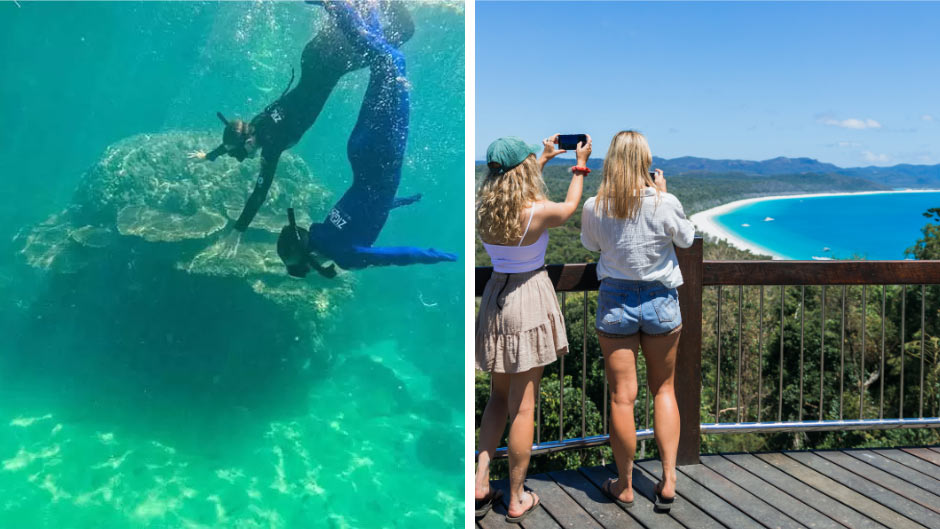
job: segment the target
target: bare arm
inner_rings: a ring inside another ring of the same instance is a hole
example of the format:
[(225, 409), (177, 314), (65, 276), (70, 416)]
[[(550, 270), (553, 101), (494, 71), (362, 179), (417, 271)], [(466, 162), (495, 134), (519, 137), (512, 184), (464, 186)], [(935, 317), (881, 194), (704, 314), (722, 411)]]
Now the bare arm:
[[(546, 229), (562, 225), (572, 216), (579, 206), (583, 189), (583, 180), (586, 173), (580, 171), (572, 170), (572, 179), (565, 200), (561, 202), (545, 202), (544, 207), (535, 214), (540, 222), (542, 227)], [(577, 154), (577, 166), (585, 167), (592, 150), (592, 140), (588, 134), (586, 144), (578, 143)]]

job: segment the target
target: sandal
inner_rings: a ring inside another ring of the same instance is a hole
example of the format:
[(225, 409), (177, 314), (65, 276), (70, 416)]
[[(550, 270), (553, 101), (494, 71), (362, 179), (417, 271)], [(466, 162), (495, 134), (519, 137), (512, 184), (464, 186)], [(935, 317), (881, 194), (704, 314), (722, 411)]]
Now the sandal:
[(675, 496), (667, 498), (662, 495), (661, 493), (664, 482), (660, 480), (654, 489), (655, 498), (654, 511), (659, 512), (667, 513), (670, 511), (671, 507), (675, 500)]
[(525, 518), (539, 507), (540, 507), (540, 500), (537, 494), (530, 490), (525, 492), (533, 497), (533, 505), (527, 509), (524, 513), (516, 517), (509, 516), (507, 509), (507, 514), (505, 518), (506, 522), (513, 523), (519, 523), (525, 519)]
[(621, 500), (613, 493), (611, 488), (614, 481), (611, 477), (602, 485), (602, 489), (605, 495), (619, 506), (624, 509), (628, 509), (633, 507), (634, 502), (632, 500), (628, 502)]
[(496, 489), (490, 491), (484, 498), (476, 500), (476, 506), (475, 519), (482, 519), (494, 506), (498, 500), (502, 497), (502, 490)]

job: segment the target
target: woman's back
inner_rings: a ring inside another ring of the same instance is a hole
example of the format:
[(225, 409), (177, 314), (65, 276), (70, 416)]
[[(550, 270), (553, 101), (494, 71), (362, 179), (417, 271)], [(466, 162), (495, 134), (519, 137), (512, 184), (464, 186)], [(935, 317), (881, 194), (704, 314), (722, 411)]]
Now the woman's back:
[(596, 197), (589, 198), (583, 206), (581, 242), (587, 249), (601, 252), (597, 269), (598, 279), (611, 278), (645, 281), (659, 281), (671, 288), (681, 285), (682, 279), (673, 245), (685, 248), (691, 246), (694, 236), (694, 226), (686, 219), (681, 205), (675, 196), (665, 192), (658, 193), (652, 188), (644, 188), (641, 204), (634, 218), (616, 218), (596, 206)]

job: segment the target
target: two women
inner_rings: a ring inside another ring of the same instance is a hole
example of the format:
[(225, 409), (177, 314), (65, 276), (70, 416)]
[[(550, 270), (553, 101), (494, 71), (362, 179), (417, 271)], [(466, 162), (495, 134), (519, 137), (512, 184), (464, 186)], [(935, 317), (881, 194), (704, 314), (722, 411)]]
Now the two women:
[(539, 496), (523, 488), (533, 440), (535, 401), (543, 368), (569, 351), (564, 322), (552, 284), (543, 265), (548, 239), (548, 229), (564, 224), (576, 210), (580, 202), (586, 166), (592, 147), (590, 137), (577, 147), (577, 165), (572, 170), (572, 179), (564, 202), (556, 203), (547, 199), (541, 171), (547, 161), (566, 151), (555, 149), (557, 135), (543, 141), (544, 150), (537, 160), (537, 147), (527, 145), (518, 138), (499, 138), (487, 150), (489, 172), (478, 193), (477, 216), (479, 234), (494, 265), (494, 272), (483, 292), (476, 330), (476, 367), (491, 374), (491, 394), (483, 415), (479, 436), (480, 449), (475, 478), (476, 516), (484, 516), (501, 494), (489, 485), (489, 466), (509, 418), (510, 422), (509, 442), (510, 494), (507, 522), (519, 522), (539, 506)]
[[(663, 479), (656, 486), (656, 505), (662, 510), (668, 509), (675, 497), (679, 420), (673, 387), (675, 362), (681, 324), (676, 288), (683, 283), (674, 247), (688, 247), (693, 243), (694, 229), (674, 196), (667, 193), (663, 171), (650, 172), (652, 158), (646, 139), (638, 132), (624, 131), (613, 137), (605, 160), (603, 178), (596, 197), (588, 198), (582, 212), (582, 242), (587, 249), (600, 252), (597, 271), (601, 284), (595, 322), (611, 392), (611, 442), (620, 478), (603, 483), (604, 493), (625, 509), (633, 504), (632, 473), (636, 441), (633, 406), (637, 396), (636, 357), (641, 348), (646, 360), (649, 387), (655, 400), (655, 435), (663, 462)], [(480, 190), (478, 209), (479, 227), (484, 242), (502, 242), (497, 253), (487, 249), (493, 259), (494, 273), (483, 294), (477, 328), (477, 364), (480, 369), (493, 372), (491, 396), (480, 429), (480, 448), (476, 479), (477, 511), (485, 513), (487, 499), (496, 499), (488, 490), (488, 465), (505, 420), (506, 401), (514, 412), (509, 442), (511, 499), (508, 519), (515, 519), (530, 505), (538, 504), (522, 488), (532, 441), (532, 415), (541, 367), (506, 375), (531, 348), (525, 330), (532, 329), (539, 338), (537, 322), (562, 322), (551, 310), (558, 310), (555, 294), (549, 281), (539, 285), (540, 296), (504, 315), (511, 301), (507, 295), (501, 311), (492, 306), (503, 299), (500, 287), (515, 287), (511, 292), (529, 290), (516, 278), (499, 273), (508, 243), (514, 242), (511, 223), (521, 224), (526, 219), (528, 204), (537, 204), (542, 195), (524, 193), (542, 180), (526, 179), (524, 172), (506, 172), (501, 182), (491, 173)], [(568, 197), (578, 203), (583, 175), (589, 172), (580, 153)], [(506, 226), (500, 239), (482, 219), (495, 217), (489, 204), (505, 204), (498, 226)], [(535, 241), (528, 234), (518, 240), (519, 245)], [(509, 258), (521, 255), (524, 250), (509, 249)], [(499, 353), (490, 361), (489, 350)], [(538, 344), (552, 343), (540, 338)], [(544, 257), (543, 245), (538, 266)]]

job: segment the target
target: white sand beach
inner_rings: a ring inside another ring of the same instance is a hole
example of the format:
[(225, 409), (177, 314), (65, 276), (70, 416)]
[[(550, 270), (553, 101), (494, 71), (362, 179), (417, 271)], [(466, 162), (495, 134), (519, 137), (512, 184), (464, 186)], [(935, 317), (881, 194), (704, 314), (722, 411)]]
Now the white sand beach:
[[(784, 199), (797, 199), (814, 197), (862, 195), (883, 194), (909, 193), (940, 192), (940, 189), (903, 189), (905, 190), (828, 193), (767, 196), (738, 200), (709, 209), (692, 215), (690, 219), (696, 227), (699, 232), (718, 239), (723, 239), (736, 248), (753, 252), (758, 254), (769, 255), (774, 259), (788, 259), (790, 258), (735, 235), (716, 222), (715, 217), (731, 212), (745, 206), (762, 201)], [(773, 221), (769, 217), (766, 221)]]

